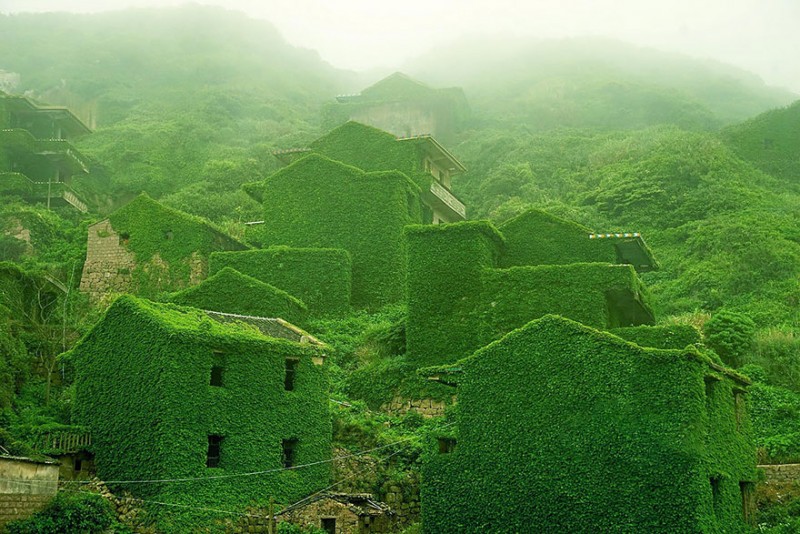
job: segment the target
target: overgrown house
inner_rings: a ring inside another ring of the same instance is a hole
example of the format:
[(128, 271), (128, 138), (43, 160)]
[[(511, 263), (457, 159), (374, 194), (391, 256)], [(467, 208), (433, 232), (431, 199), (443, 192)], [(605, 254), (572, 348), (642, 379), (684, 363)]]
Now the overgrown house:
[(595, 234), (586, 228), (532, 209), (498, 227), (480, 221), (407, 229), (409, 263), (408, 282), (407, 357), (422, 374), (440, 383), (457, 386), (456, 430), (442, 438), (424, 465), (422, 483), (423, 528), (427, 532), (733, 532), (745, 530), (755, 469), (754, 451), (743, 399), (748, 381), (690, 346), (700, 340), (692, 327), (656, 327), (646, 291), (637, 274), (658, 267), (640, 236), (634, 233)]
[(91, 432), (98, 476), (108, 481), (151, 481), (122, 486), (140, 497), (201, 506), (239, 506), (246, 502), (265, 506), (272, 497), (278, 502), (291, 502), (323, 487), (328, 482), (332, 432), (327, 399), (327, 379), (322, 346), (289, 330), (282, 336), (263, 334), (258, 328), (211, 313), (170, 304), (159, 304), (125, 295), (113, 302), (102, 318), (66, 356), (75, 373), (75, 418)]
[(0, 91), (0, 194), (17, 196), (31, 202), (43, 202), (47, 206), (69, 205), (81, 212), (88, 212), (88, 207), (71, 187), (73, 177), (88, 173), (86, 160), (69, 141), (90, 133), (88, 128), (66, 108), (38, 105), (26, 97), (8, 95)]
[(89, 226), (87, 240), (87, 255), (81, 278), (80, 289), (96, 301), (115, 293), (133, 292), (142, 296), (153, 296), (165, 291), (175, 291), (200, 282), (208, 274), (208, 258), (213, 251), (245, 250), (249, 247), (218, 229), (205, 220), (164, 206), (146, 195), (142, 194), (101, 221)]
[(463, 165), (430, 136), (399, 139), (389, 133), (356, 122), (348, 122), (312, 143), (308, 148), (281, 152), (276, 155), (289, 165), (262, 181), (246, 185), (245, 189), (264, 206), (264, 221), (259, 239), (266, 246), (339, 249), (347, 252), (352, 260), (352, 285), (351, 304), (356, 307), (377, 308), (385, 304), (404, 300), (406, 254), (403, 230), (407, 225), (462, 221), (466, 216), (464, 205), (450, 192), (451, 178), (464, 170)]

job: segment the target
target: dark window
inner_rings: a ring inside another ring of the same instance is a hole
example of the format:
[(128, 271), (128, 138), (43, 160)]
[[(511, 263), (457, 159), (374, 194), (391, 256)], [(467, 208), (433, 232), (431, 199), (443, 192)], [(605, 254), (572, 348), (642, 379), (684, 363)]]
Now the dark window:
[(294, 359), (285, 359), (285, 377), (284, 384), (285, 390), (290, 391), (294, 390), (294, 383), (298, 360)]
[(742, 510), (744, 522), (752, 525), (754, 521), (754, 502), (752, 497), (754, 489), (754, 485), (752, 482), (740, 481), (739, 485), (741, 494), (742, 504)]
[(296, 448), (298, 443), (297, 439), (291, 438), (293, 439), (286, 439), (282, 440), (282, 463), (284, 468), (292, 468), (295, 464), (295, 458)]
[(214, 351), (210, 379), (210, 386), (223, 387), (223, 377), (225, 365), (224, 354), (220, 351)]
[(75, 457), (73, 462), (74, 464), (74, 471), (79, 473), (82, 469), (82, 459), (78, 457)]
[(167, 230), (164, 234), (165, 241), (166, 240), (172, 240), (174, 236), (173, 231), (171, 230)]
[(704, 379), (705, 387), (706, 403), (710, 402), (713, 396), (714, 391), (716, 383), (720, 380), (714, 376), (705, 376)]
[(321, 529), (328, 534), (336, 534), (336, 518), (321, 518)]
[(455, 450), (457, 442), (455, 438), (449, 438), (441, 437), (438, 438), (439, 452), (441, 454), (447, 454), (451, 453)]
[(217, 435), (208, 435), (207, 467), (218, 467), (220, 462), (221, 443), (224, 437)]
[(223, 371), (223, 367), (218, 365), (214, 365), (211, 370), (211, 374), (210, 383), (211, 386), (216, 386), (220, 387), (224, 384), (222, 384)]
[(712, 492), (713, 505), (715, 514), (719, 513), (721, 502), (721, 477), (716, 476), (709, 479)]

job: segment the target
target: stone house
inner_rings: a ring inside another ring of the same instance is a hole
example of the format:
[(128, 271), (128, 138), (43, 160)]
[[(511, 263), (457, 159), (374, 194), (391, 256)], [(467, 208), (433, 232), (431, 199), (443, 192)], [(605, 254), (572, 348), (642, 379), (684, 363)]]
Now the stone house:
[(346, 534), (385, 533), (392, 532), (392, 522), (394, 514), (387, 504), (374, 500), (372, 494), (362, 493), (355, 494), (341, 493), (321, 493), (286, 508), (276, 515), (276, 519), (280, 522), (285, 521), (299, 526), (303, 528), (318, 528), (323, 530), (328, 534)]
[(88, 173), (86, 160), (69, 141), (91, 132), (82, 122), (66, 108), (39, 105), (27, 98), (0, 93), (0, 193), (15, 195), (32, 202), (44, 202), (48, 208), (59, 205), (69, 205), (82, 212), (88, 211), (88, 207), (70, 187), (73, 177)]
[(423, 532), (447, 533), (490, 532), (745, 532), (752, 513), (752, 491), (756, 475), (754, 447), (744, 401), (749, 381), (697, 349), (649, 349), (558, 316), (545, 316), (518, 329), (460, 361), (420, 371), (431, 379), (457, 387), (459, 406), (454, 429), (433, 445), (423, 467), (421, 492)]
[(99, 321), (64, 358), (74, 371), (75, 402), (74, 417), (91, 432), (97, 475), (104, 480), (148, 481), (123, 486), (137, 497), (226, 509), (249, 505), (266, 507), (271, 498), (280, 503), (293, 502), (327, 485), (330, 476), (331, 432), (324, 347), (301, 335), (296, 342), (263, 334), (262, 330), (236, 318), (170, 304), (160, 304), (125, 295), (114, 302)]
[(247, 246), (215, 227), (206, 220), (169, 208), (142, 194), (104, 219), (89, 226), (87, 240), (87, 256), (83, 269), (80, 287), (95, 302), (110, 294), (129, 292), (150, 296), (166, 291), (174, 291), (200, 282), (208, 274), (208, 257), (212, 251), (247, 250)]

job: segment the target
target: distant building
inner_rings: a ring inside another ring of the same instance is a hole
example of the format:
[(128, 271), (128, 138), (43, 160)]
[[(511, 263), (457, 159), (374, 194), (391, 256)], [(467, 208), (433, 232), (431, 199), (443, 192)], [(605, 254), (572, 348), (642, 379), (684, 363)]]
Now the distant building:
[(398, 137), (407, 137), (428, 135), (447, 140), (454, 134), (469, 115), (469, 107), (462, 88), (435, 89), (400, 72), (396, 72), (354, 95), (341, 95), (336, 98), (341, 113), (346, 115), (347, 119), (370, 125), (393, 134)]
[(746, 532), (754, 513), (753, 487), (756, 479), (754, 446), (744, 401), (749, 381), (693, 348), (665, 350), (643, 348), (617, 337), (560, 317), (548, 316), (525, 325), (462, 360), (420, 371), (434, 380), (457, 386), (458, 396), (457, 426), (439, 438), (422, 469), (422, 528), (429, 533), (538, 532), (598, 533), (625, 532)]
[(28, 201), (44, 202), (48, 208), (57, 205), (70, 205), (82, 212), (88, 211), (88, 207), (70, 187), (73, 177), (88, 173), (86, 160), (69, 141), (90, 133), (89, 129), (66, 108), (43, 106), (36, 104), (27, 98), (0, 94), (0, 193), (19, 196)]
[(375, 500), (371, 494), (363, 493), (355, 494), (326, 492), (314, 495), (282, 510), (277, 516), (279, 521), (285, 521), (299, 526), (303, 528), (317, 528), (331, 534), (362, 534), (367, 533), (382, 534), (392, 532), (392, 521), (395, 514), (386, 504)]
[(280, 503), (290, 503), (327, 485), (330, 476), (331, 432), (324, 348), (311, 339), (301, 343), (264, 335), (259, 329), (198, 310), (122, 296), (65, 357), (75, 372), (75, 418), (90, 431), (98, 476), (105, 480), (147, 480), (151, 482), (123, 486), (135, 495), (170, 502), (190, 502), (197, 506), (223, 507), (268, 504), (271, 498)]

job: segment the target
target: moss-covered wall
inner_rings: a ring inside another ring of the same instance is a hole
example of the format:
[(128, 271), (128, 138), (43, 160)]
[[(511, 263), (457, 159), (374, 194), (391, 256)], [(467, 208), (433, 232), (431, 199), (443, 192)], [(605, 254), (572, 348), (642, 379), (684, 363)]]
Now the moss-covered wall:
[(351, 261), (349, 253), (343, 249), (292, 248), (284, 246), (277, 246), (265, 249), (236, 252), (216, 252), (211, 254), (210, 263), (210, 272), (214, 274), (228, 267), (285, 291), (301, 300), (307, 305), (310, 316), (315, 317), (340, 315), (350, 310), (351, 277)]
[(408, 360), (423, 365), (452, 362), (465, 356), (517, 327), (548, 313), (556, 313), (601, 329), (654, 323), (644, 287), (631, 266), (600, 263), (575, 263), (567, 265), (518, 266), (506, 269), (494, 269), (507, 247), (502, 234), (486, 222), (467, 222), (447, 225), (409, 227), (406, 232), (409, 248), (407, 346)]
[(542, 211), (533, 209), (525, 212), (503, 224), (499, 228), (506, 240), (506, 246), (500, 261), (500, 267), (507, 267), (525, 265), (564, 264), (590, 262), (617, 263), (617, 253), (612, 242), (604, 240), (589, 240), (591, 230), (576, 223), (559, 218)]
[[(152, 296), (164, 291), (173, 291), (187, 286), (192, 282), (196, 283), (206, 275), (208, 258), (211, 252), (225, 250), (244, 250), (248, 247), (214, 227), (207, 221), (164, 206), (143, 194), (108, 216), (113, 229), (126, 249), (134, 253), (136, 266), (130, 266), (137, 295)], [(92, 261), (92, 249), (87, 251), (87, 263)]]
[(599, 329), (653, 323), (652, 312), (646, 302), (645, 289), (632, 267), (625, 265), (614, 265), (598, 263), (577, 263), (568, 265), (543, 265), (484, 270), (482, 274), (479, 307), (480, 319), (487, 324), (490, 337), (487, 342), (548, 313), (560, 315)]
[[(741, 483), (755, 480), (755, 461), (748, 420), (743, 413), (737, 429), (733, 392), (739, 383), (713, 368), (709, 360), (695, 352), (644, 349), (560, 317), (549, 316), (528, 324), (456, 364), (459, 402), (456, 450), (449, 454), (438, 454), (435, 446), (423, 467), (422, 488), (423, 529), (429, 533), (538, 532), (594, 533), (599, 532), (747, 532), (742, 516)], [(705, 378), (712, 373), (721, 379), (707, 397)], [(721, 476), (715, 492), (710, 480)]]
[(502, 238), (492, 224), (484, 221), (469, 222), (431, 226), (412, 225), (406, 229), (409, 255), (408, 260), (408, 316), (406, 330), (408, 360), (418, 366), (449, 362), (463, 357), (481, 346), (486, 337), (475, 315), (480, 301), (483, 270), (494, 266), (502, 246)]
[(643, 347), (666, 349), (681, 349), (701, 342), (700, 333), (693, 325), (674, 325), (658, 326), (642, 325), (633, 327), (625, 327), (610, 329), (609, 332), (626, 340)]
[(305, 304), (285, 291), (241, 273), (227, 266), (197, 285), (170, 295), (169, 300), (177, 304), (226, 313), (264, 317), (280, 318), (299, 326), (304, 326), (308, 317), (308, 310)]
[[(197, 310), (149, 302), (126, 296), (115, 301), (98, 324), (67, 356), (75, 367), (75, 416), (91, 430), (98, 474), (104, 481), (186, 479), (191, 481), (125, 484), (116, 486), (133, 491), (136, 496), (195, 507), (240, 510), (249, 504), (267, 505), (271, 497), (282, 503), (292, 502), (326, 485), (329, 477), (331, 426), (327, 403), (327, 377), (316, 348), (263, 336), (248, 327), (216, 323)], [(161, 520), (165, 531), (185, 532), (203, 522), (197, 511), (171, 507)], [(294, 465), (322, 463), (293, 470), (282, 469), (282, 440), (297, 439)], [(206, 467), (209, 434), (223, 436), (219, 467)], [(285, 359), (298, 359), (293, 391), (285, 391)], [(222, 387), (209, 384), (213, 365), (223, 366)], [(243, 474), (265, 472), (256, 476)]]
[(277, 172), (260, 185), (265, 211), (262, 238), (265, 244), (298, 247), (338, 248), (348, 251), (352, 258), (352, 288), (351, 303), (357, 307), (377, 308), (388, 303), (401, 301), (404, 297), (406, 251), (402, 232), (404, 225), (421, 222), (421, 211), (418, 188), (403, 174), (397, 171), (369, 173), (317, 155), (310, 155)]

